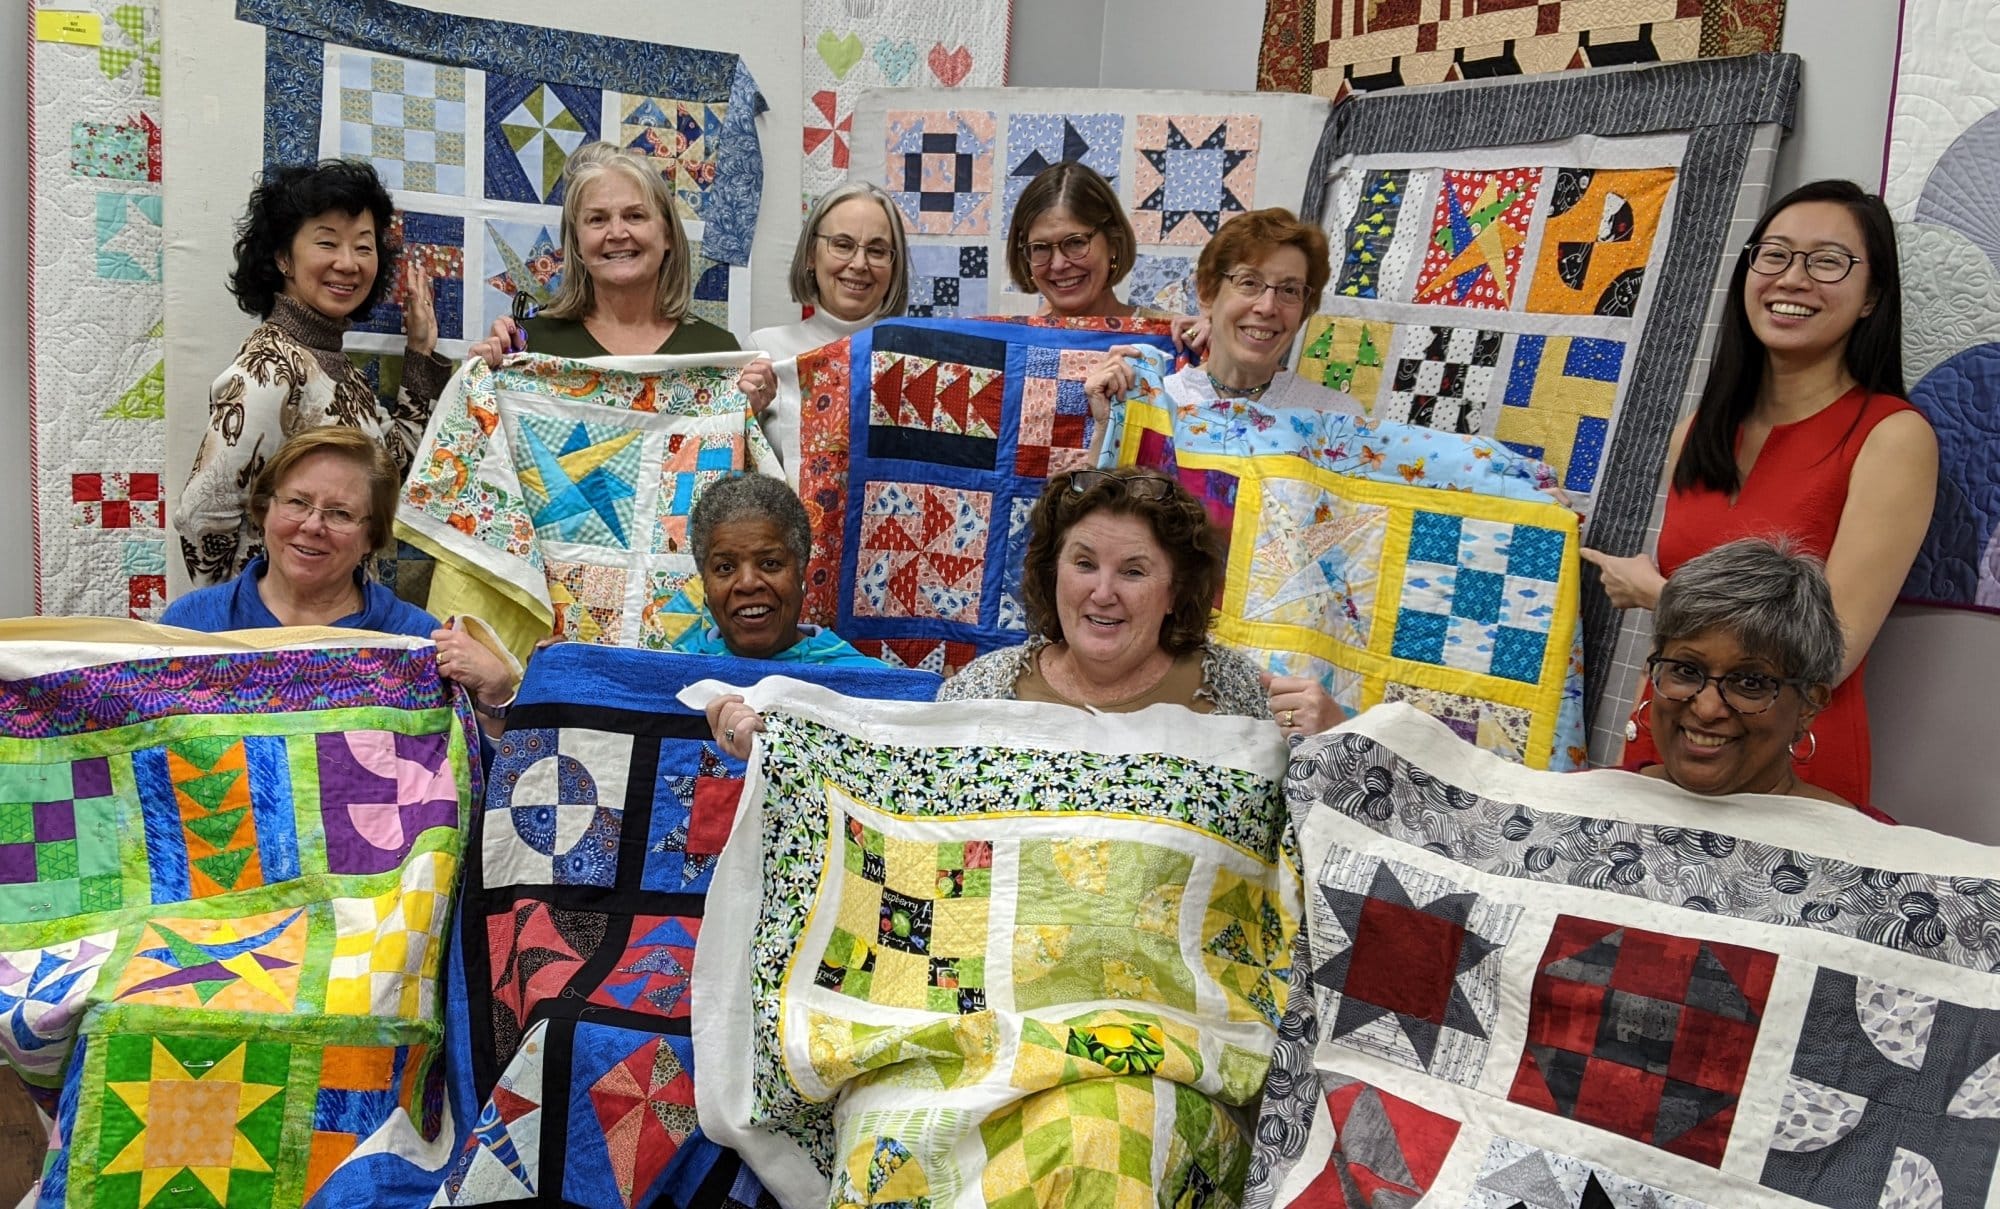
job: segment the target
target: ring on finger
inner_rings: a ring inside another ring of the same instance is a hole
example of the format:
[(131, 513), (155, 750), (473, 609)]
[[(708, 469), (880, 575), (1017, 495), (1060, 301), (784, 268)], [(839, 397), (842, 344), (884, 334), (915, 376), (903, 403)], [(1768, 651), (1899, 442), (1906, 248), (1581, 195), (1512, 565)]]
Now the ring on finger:
[(1286, 709), (1284, 713), (1281, 725), (1285, 728), (1289, 729), (1296, 727), (1295, 717), (1296, 713), (1296, 709)]
[(736, 730), (732, 727), (725, 729), (724, 736), (725, 742), (735, 742)]

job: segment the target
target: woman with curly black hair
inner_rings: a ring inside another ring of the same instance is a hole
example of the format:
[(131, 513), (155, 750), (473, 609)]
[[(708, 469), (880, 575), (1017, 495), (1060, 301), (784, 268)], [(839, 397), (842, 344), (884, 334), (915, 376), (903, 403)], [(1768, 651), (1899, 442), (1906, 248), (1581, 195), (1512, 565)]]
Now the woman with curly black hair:
[(330, 160), (274, 170), (254, 188), (238, 230), (230, 289), (243, 310), (263, 320), (211, 388), (211, 419), (174, 515), (189, 571), (197, 586), (225, 582), (238, 574), (258, 551), (257, 530), (246, 509), (249, 486), (280, 444), (300, 431), (334, 423), (358, 428), (385, 446), (404, 476), (453, 365), (435, 352), (437, 333), (429, 276), (415, 260), (403, 265), (402, 300), (407, 347), (402, 382), (393, 404), (385, 406), (342, 350), (342, 336), (352, 321), (365, 318), (394, 283), (399, 249), (388, 237), (394, 204), (372, 168), (364, 163)]

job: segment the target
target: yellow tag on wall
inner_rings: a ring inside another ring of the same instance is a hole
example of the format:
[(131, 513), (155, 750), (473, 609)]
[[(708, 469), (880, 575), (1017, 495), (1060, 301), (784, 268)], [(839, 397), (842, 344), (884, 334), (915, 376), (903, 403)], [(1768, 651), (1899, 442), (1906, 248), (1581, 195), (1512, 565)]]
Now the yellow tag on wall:
[(36, 40), (66, 43), (95, 47), (102, 45), (102, 16), (93, 12), (69, 11), (37, 11), (36, 16)]

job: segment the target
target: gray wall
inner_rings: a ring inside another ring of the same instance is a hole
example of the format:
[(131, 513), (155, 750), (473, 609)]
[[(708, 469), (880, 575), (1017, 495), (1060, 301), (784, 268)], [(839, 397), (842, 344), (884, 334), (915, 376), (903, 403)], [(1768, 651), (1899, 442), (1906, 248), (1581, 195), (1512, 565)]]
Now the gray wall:
[[(1898, 608), (1875, 646), (1868, 679), (1875, 747), (1877, 803), (1906, 821), (2000, 843), (2000, 817), (1984, 778), (1983, 742), (1991, 741), (1991, 672), (2000, 666), (2000, 617), (1945, 610)], [(1259, 0), (1015, 0), (1013, 82), (1023, 85), (1251, 89), (1263, 7)], [(1848, 176), (1872, 187), (1879, 183), (1896, 37), (1896, 6), (1880, 0), (1793, 0), (1788, 6), (1784, 46), (1806, 60), (1802, 106), (1797, 127), (1779, 155), (1776, 189), (1824, 176)], [(0, 363), (10, 367), (0, 390), (0, 446), (22, 464), (26, 447), (25, 334), (20, 301), (25, 298), (26, 230), (24, 189), (18, 184), (0, 197), (0, 295), (17, 301), (0, 322)], [(26, 473), (0, 474), (0, 617), (32, 609), (28, 495)], [(0, 81), (25, 79), (25, 39), (0, 36)], [(0, 125), (0, 162), (26, 163), (24, 116)], [(774, 88), (774, 108), (791, 101)], [(775, 7), (784, 0), (746, 0)]]

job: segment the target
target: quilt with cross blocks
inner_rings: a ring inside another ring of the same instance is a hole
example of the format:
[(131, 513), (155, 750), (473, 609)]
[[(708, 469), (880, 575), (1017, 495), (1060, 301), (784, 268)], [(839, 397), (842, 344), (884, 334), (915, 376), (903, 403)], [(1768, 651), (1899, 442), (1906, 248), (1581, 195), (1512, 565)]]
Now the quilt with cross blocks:
[(1163, 358), (1135, 358), (1136, 389), (1113, 404), (1103, 464), (1152, 466), (1176, 477), (1205, 504), (1226, 549), (1226, 577), (1212, 633), (1277, 674), (1315, 677), (1350, 715), (1382, 701), (1410, 700), (1484, 748), (1536, 767), (1575, 768), (1583, 763), (1582, 680), (1578, 600), (1578, 517), (1546, 494), (1550, 469), (1489, 439), (1456, 436), (1420, 426), (1216, 398), (1197, 370), (1163, 377)]
[(270, 631), (268, 646), (125, 622), (0, 623), (0, 1052), (57, 1122), (38, 1201), (42, 1206), (289, 1206), (390, 1202), (424, 1193), (455, 1150), (463, 1115), (446, 1107), (441, 977), (464, 818), (482, 794), (475, 732), (424, 641), (337, 632)]
[(698, 942), (697, 1064), (729, 1063), (742, 1077), (696, 1084), (703, 1129), (740, 1150), (783, 1205), (1234, 1205), (1240, 1200), (1251, 1144), (1241, 1112), (1262, 1092), (1300, 903), (1278, 796), (1287, 751), (1271, 723), (1193, 714), (1173, 705), (1121, 716), (1006, 700), (916, 705), (850, 700), (795, 681), (765, 680), (747, 694), (766, 720), (735, 826), (710, 890), (745, 909), (709, 915)]
[(814, 526), (814, 553), (807, 573), (805, 618), (828, 625), (865, 652), (900, 664), (948, 674), (986, 651), (1026, 640), (1020, 585), (1029, 513), (1050, 475), (1085, 465), (1091, 420), (1082, 378), (1106, 349), (1123, 343), (1171, 349), (1167, 324), (1153, 320), (891, 320), (799, 357), (795, 399), (782, 397), (778, 405), (802, 416), (798, 487)]
[(2000, 1154), (2000, 1024), (1992, 972), (2000, 952), (2000, 855), (1994, 849), (1875, 821), (1847, 808), (1798, 797), (1699, 798), (1664, 781), (1615, 770), (1556, 776), (1504, 763), (1407, 707), (1385, 706), (1295, 747), (1286, 793), (1302, 855), (1308, 902), (1260, 1121), (1248, 1205), (1460, 1205), (1491, 1209), (1706, 1209), (1807, 1204), (1837, 1209), (1991, 1204)]
[(473, 357), (456, 373), (435, 410), (400, 500), (397, 536), (437, 559), (429, 605), (438, 616), (468, 612), (488, 619), (517, 655), (547, 634), (598, 644), (665, 648), (699, 616), (699, 579), (687, 536), (688, 517), (706, 485), (739, 469), (777, 473), (777, 459), (734, 382), (751, 355), (609, 358), (583, 362), (518, 353), (495, 372)]
[[(438, 1204), (474, 1205), (516, 1200), (604, 1209), (664, 1204), (712, 1209), (770, 1203), (748, 1167), (698, 1129), (695, 1099), (697, 1069), (691, 1037), (695, 944), (703, 929), (716, 861), (732, 829), (744, 768), (715, 745), (703, 714), (675, 702), (675, 690), (706, 679), (748, 684), (779, 671), (859, 696), (930, 701), (940, 681), (934, 675), (906, 670), (829, 668), (561, 643), (535, 656), (497, 748), (488, 798), (473, 822), (453, 951), (451, 1080), (454, 1098), (480, 1105), (464, 1147), (435, 1188)], [(731, 1077), (744, 1065), (740, 1056), (701, 1070)]]

